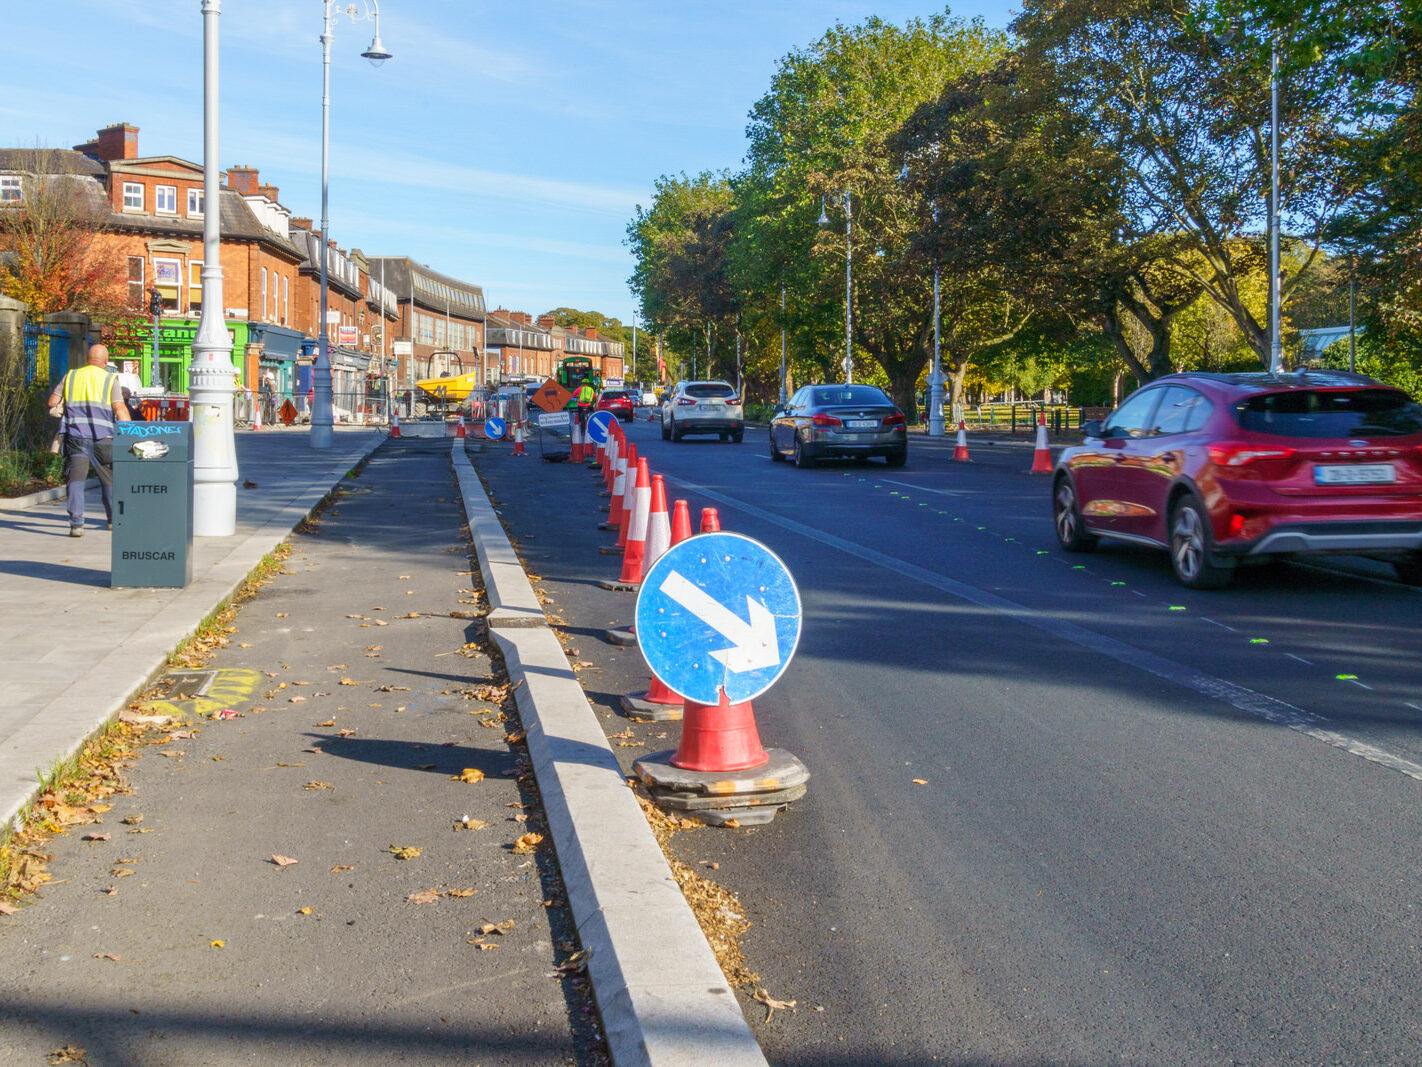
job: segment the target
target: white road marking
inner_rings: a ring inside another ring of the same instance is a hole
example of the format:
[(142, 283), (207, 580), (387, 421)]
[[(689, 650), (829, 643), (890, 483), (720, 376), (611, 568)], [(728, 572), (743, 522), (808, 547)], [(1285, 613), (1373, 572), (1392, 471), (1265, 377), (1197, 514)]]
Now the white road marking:
[[(664, 475), (669, 483), (689, 489), (720, 503), (986, 609), (999, 612), (1060, 639), (1141, 670), (1209, 698), (1216, 699), (1267, 722), (1286, 727), (1365, 760), (1422, 781), (1422, 765), (1332, 729), (1326, 719), (1284, 702), (1038, 611), (986, 591), (768, 511), (685, 479)], [(1301, 662), (1309, 662), (1286, 653)]]
[(963, 490), (952, 490), (936, 489), (912, 483), (908, 483), (892, 479), (884, 478), (883, 483), (898, 485), (923, 492), (952, 497), (976, 495)]
[(1202, 621), (1226, 630), (1230, 632), (1238, 632), (1235, 628), (1206, 617), (1201, 617)]
[(1312, 661), (1310, 661), (1304, 658), (1291, 653), (1283, 653), (1288, 657), (1306, 665), (1313, 665)]

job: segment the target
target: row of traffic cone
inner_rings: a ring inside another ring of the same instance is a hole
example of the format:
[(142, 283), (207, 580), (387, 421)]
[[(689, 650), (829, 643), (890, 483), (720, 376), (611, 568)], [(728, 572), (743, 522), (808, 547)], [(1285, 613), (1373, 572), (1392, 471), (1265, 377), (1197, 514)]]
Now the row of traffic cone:
[[(1047, 431), (1044, 413), (1039, 412), (1033, 461), (1030, 473), (1051, 473), (1053, 469), (1051, 454), (1047, 439)], [(955, 449), (952, 459), (958, 462), (971, 462), (968, 451), (965, 422), (961, 419), (958, 425)]]

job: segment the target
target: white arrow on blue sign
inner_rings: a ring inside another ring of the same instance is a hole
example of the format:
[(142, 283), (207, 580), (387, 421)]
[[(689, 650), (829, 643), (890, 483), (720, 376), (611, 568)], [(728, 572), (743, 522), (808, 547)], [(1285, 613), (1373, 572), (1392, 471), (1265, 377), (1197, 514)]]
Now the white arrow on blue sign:
[(491, 416), (484, 421), (484, 431), (487, 438), (493, 440), (502, 439), (506, 432), (506, 423), (502, 418), (495, 416)]
[(612, 424), (618, 421), (610, 411), (600, 411), (594, 413), (588, 418), (586, 426), (586, 436), (595, 444), (605, 444), (611, 431)]
[(635, 626), (642, 653), (653, 673), (673, 691), (696, 703), (718, 705), (722, 689), (732, 703), (751, 700), (768, 690), (785, 670), (798, 644), (801, 627), (801, 604), (794, 580), (781, 560), (763, 544), (738, 534), (712, 533), (691, 537), (666, 551), (643, 578), (636, 603)]

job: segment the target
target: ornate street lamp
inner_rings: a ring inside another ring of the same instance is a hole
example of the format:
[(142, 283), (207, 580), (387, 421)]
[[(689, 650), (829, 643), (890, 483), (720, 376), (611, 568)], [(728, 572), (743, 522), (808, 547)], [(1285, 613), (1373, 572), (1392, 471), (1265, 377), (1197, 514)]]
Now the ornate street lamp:
[[(846, 385), (852, 382), (852, 205), (850, 191), (846, 188), (843, 193), (845, 217), (846, 269), (845, 338), (844, 376)], [(822, 212), (818, 222), (821, 227), (829, 227), (830, 221), (822, 198)]]
[[(333, 445), (333, 410), (332, 377), (329, 347), (329, 329), (327, 323), (329, 222), (328, 211), (329, 156), (329, 78), (334, 0), (322, 0), (324, 9), (324, 26), (321, 41), (323, 48), (323, 79), (322, 114), (320, 259), (319, 344), (313, 376), (313, 402), (310, 439), (311, 447), (320, 449), (329, 448)], [(341, 9), (353, 22), (374, 21), (374, 33), (371, 45), (361, 55), (377, 67), (392, 56), (381, 43), (379, 32), (379, 8), (377, 0), (363, 0), (361, 8), (352, 3)]]
[[(203, 303), (189, 367), (189, 387), (194, 455), (193, 535), (221, 538), (235, 533), (237, 463), (235, 452), (233, 401), (237, 371), (231, 359), (233, 345), (223, 320), (218, 163), (218, 20), (221, 0), (202, 0), (204, 71), (204, 201), (202, 289)], [(157, 348), (155, 327), (155, 372)]]

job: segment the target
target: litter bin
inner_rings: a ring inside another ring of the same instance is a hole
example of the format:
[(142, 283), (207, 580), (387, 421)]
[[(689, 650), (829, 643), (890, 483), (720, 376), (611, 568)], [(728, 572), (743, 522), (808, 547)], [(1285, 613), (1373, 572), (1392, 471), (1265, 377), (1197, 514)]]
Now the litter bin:
[(192, 426), (188, 423), (160, 422), (117, 422), (113, 448), (113, 521), (110, 587), (184, 587), (192, 581), (191, 553), (193, 534), (193, 465)]

